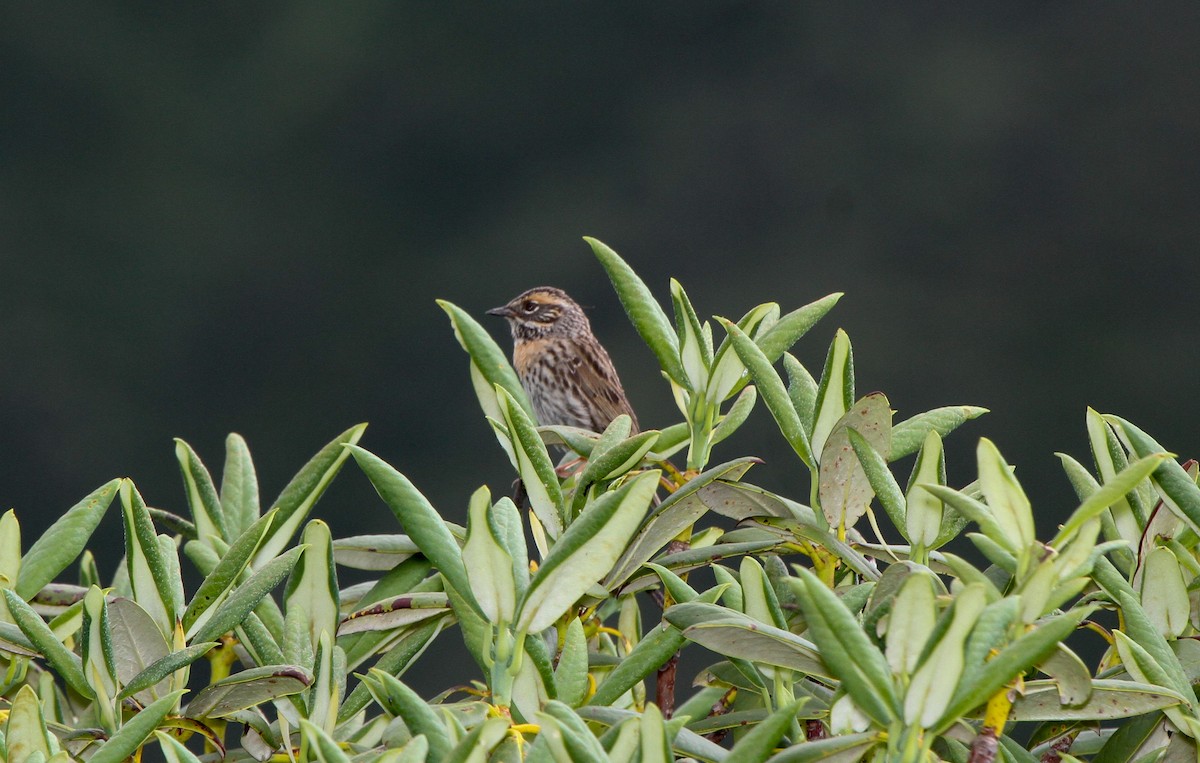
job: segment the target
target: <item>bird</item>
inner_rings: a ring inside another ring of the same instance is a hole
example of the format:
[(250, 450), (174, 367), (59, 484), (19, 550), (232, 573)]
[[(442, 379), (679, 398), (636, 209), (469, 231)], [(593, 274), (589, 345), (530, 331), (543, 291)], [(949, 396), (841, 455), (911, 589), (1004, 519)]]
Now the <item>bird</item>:
[(513, 366), (528, 397), (540, 425), (567, 425), (597, 432), (603, 432), (613, 420), (622, 414), (630, 416), (633, 434), (638, 431), (638, 422), (608, 353), (594, 335), (584, 310), (563, 290), (546, 285), (527, 290), (504, 305), (488, 310), (488, 314), (503, 317), (508, 321), (514, 343)]

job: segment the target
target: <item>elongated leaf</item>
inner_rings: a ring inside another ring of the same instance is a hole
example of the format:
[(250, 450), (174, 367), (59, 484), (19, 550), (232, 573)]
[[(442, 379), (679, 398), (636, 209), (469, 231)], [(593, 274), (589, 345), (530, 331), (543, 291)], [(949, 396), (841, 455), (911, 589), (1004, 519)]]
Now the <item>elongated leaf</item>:
[(512, 446), (514, 463), (523, 482), (533, 510), (552, 539), (561, 535), (564, 524), (563, 513), (563, 497), (557, 475), (544, 443), (536, 430), (533, 418), (526, 414), (504, 388), (496, 385), (496, 396)]
[(713, 651), (732, 657), (791, 669), (820, 678), (832, 677), (813, 643), (782, 629), (767, 625), (745, 615), (727, 608), (700, 602), (691, 602), (673, 606), (664, 613), (664, 618), (674, 626), (681, 629), (687, 638)]
[(44, 657), (57, 674), (73, 689), (87, 699), (93, 699), (94, 693), (84, 674), (79, 656), (67, 649), (38, 614), (13, 591), (9, 589), (0, 589), (6, 601), (10, 613), (19, 628)]
[[(733, 349), (731, 339), (727, 336), (715, 353), (707, 386), (706, 396), (710, 407), (717, 408), (720, 404), (739, 391), (749, 380), (745, 365)], [(775, 303), (764, 303), (750, 310), (737, 324), (744, 334), (752, 339), (757, 338), (774, 324), (779, 314), (779, 306)]]
[(756, 337), (756, 342), (768, 360), (773, 363), (787, 351), (822, 318), (833, 308), (844, 294), (840, 292), (835, 292), (784, 315), (760, 336)]
[(687, 639), (679, 628), (668, 626), (660, 626), (654, 628), (642, 638), (630, 653), (624, 657), (599, 686), (594, 694), (588, 701), (589, 705), (604, 706), (611, 705), (626, 692), (660, 668), (685, 645)]
[[(672, 747), (679, 755), (694, 758), (699, 761), (714, 762), (724, 761), (728, 754), (727, 750), (685, 728), (681, 728), (672, 743)], [(630, 710), (596, 705), (588, 705), (575, 710), (584, 720), (597, 722), (611, 727), (616, 726), (629, 719), (638, 717), (638, 713)]]
[(756, 724), (749, 733), (736, 742), (726, 760), (726, 763), (757, 763), (766, 759), (775, 748), (796, 719), (796, 715), (809, 699), (805, 697), (777, 709), (762, 721)]
[(742, 458), (716, 466), (694, 477), (668, 497), (656, 508), (605, 578), (603, 583), (606, 588), (613, 590), (628, 580), (645, 562), (649, 560), (685, 529), (695, 523), (716, 502), (706, 489), (718, 480), (737, 482), (759, 460), (751, 458)]
[(226, 716), (238, 711), (256, 706), (269, 700), (298, 693), (306, 689), (313, 682), (313, 676), (301, 667), (294, 665), (274, 665), (252, 668), (232, 675), (203, 688), (187, 706), (187, 715), (196, 718), (214, 718)]
[(681, 362), (690, 383), (689, 388), (695, 390), (703, 389), (708, 377), (712, 359), (711, 347), (706, 343), (700, 322), (694, 309), (682, 286), (676, 279), (672, 278), (670, 282), (670, 289), (675, 315), (680, 351)]
[[(170, 646), (148, 614), (132, 600), (117, 597), (107, 605), (108, 628), (111, 635), (114, 670), (122, 685), (128, 684), (149, 666), (170, 655)], [(158, 697), (149, 694), (139, 698), (143, 704), (148, 704)], [(169, 689), (163, 686), (163, 694)]]
[(482, 376), (489, 390), (496, 385), (503, 387), (521, 407), (530, 418), (534, 416), (533, 409), (517, 376), (504, 353), (484, 328), (469, 314), (454, 304), (444, 300), (437, 300), (437, 304), (445, 311), (450, 318), (457, 340), (470, 357), (473, 365)]
[(718, 318), (728, 333), (734, 349), (748, 370), (766, 405), (774, 417), (781, 432), (803, 462), (810, 467), (814, 464), (813, 450), (808, 433), (804, 429), (781, 378), (758, 346), (735, 325), (727, 320)]
[(586, 696), (588, 685), (588, 664), (587, 645), (581, 621), (577, 618), (571, 620), (566, 631), (562, 653), (554, 672), (555, 682), (559, 699), (570, 706), (580, 705)]
[(712, 435), (712, 444), (714, 445), (722, 441), (731, 435), (745, 423), (753, 409), (758, 399), (757, 390), (753, 385), (744, 388), (728, 411), (713, 430)]
[(199, 759), (182, 744), (172, 736), (160, 730), (155, 730), (154, 735), (158, 742), (164, 758), (169, 763), (200, 763)]
[[(431, 621), (418, 624), (409, 631), (378, 660), (373, 669), (383, 672), (398, 678), (420, 657), (441, 631), (445, 625), (447, 618), (443, 617)], [(342, 723), (351, 718), (359, 712), (369, 703), (371, 696), (366, 682), (360, 682), (358, 686), (348, 695), (339, 708), (338, 723)]]
[(23, 600), (29, 600), (54, 579), (79, 556), (117, 493), (122, 480), (112, 480), (91, 493), (70, 509), (37, 539), (22, 558), (19, 572), (14, 589)]
[(789, 578), (788, 582), (796, 594), (815, 642), (820, 650), (821, 660), (842, 682), (843, 686), (859, 708), (877, 723), (885, 726), (900, 716), (900, 704), (894, 688), (886, 658), (865, 633), (842, 601), (807, 569), (796, 567), (798, 578)]
[(357, 446), (349, 446), (350, 451), (381, 497), (422, 552), (471, 607), (478, 613), (478, 605), (470, 594), (470, 585), (463, 562), (461, 549), (441, 517), (428, 501), (407, 478), (377, 456)]
[(210, 619), (194, 633), (191, 640), (195, 642), (216, 641), (223, 634), (238, 626), (255, 608), (291, 571), (306, 547), (302, 545), (291, 549), (264, 566), (244, 583), (236, 588), (218, 607)]
[(852, 347), (848, 336), (844, 330), (838, 329), (829, 350), (815, 400), (813, 423), (809, 438), (812, 452), (818, 457), (822, 454), (826, 440), (836, 425), (849, 409), (855, 399), (855, 388)]
[[(1153, 472), (1151, 478), (1167, 506), (1176, 514), (1187, 521), (1196, 532), (1200, 533), (1200, 488), (1192, 477), (1177, 463), (1171, 459), (1164, 459)], [(1167, 452), (1155, 440), (1133, 424), (1117, 416), (1105, 416), (1106, 420), (1118, 425), (1122, 434), (1133, 453), (1142, 458)]]
[(369, 534), (333, 539), (334, 560), (339, 566), (370, 571), (388, 571), (420, 552), (419, 548), (408, 536), (401, 534)]
[(339, 620), (339, 594), (333, 559), (332, 538), (328, 525), (320, 520), (312, 520), (306, 525), (301, 538), (304, 549), (292, 571), (285, 589), (284, 601), (289, 612), (297, 608), (303, 611), (308, 625), (310, 642), (315, 645), (324, 631), (332, 637), (336, 634)]
[(271, 506), (278, 510), (278, 515), (256, 555), (252, 565), (256, 570), (268, 563), (287, 547), (294, 535), (305, 521), (317, 501), (340, 470), (348, 454), (347, 447), (355, 445), (361, 438), (367, 425), (359, 424), (345, 431), (325, 446), (298, 471)]
[(858, 457), (853, 450), (849, 438), (849, 431), (853, 429), (865, 439), (875, 451), (881, 454), (889, 451), (891, 410), (887, 398), (881, 393), (873, 393), (856, 402), (843, 416), (834, 427), (827, 438), (820, 458), (819, 489), (822, 510), (829, 525), (835, 528), (853, 526), (866, 511), (874, 494), (870, 482)]
[(189, 507), (200, 539), (205, 542), (210, 536), (229, 540), (224, 516), (215, 485), (208, 470), (191, 446), (182, 439), (176, 438), (176, 458), (179, 463)]
[(451, 739), (445, 726), (431, 707), (414, 691), (398, 679), (389, 674), (373, 668), (363, 679), (378, 703), (392, 716), (401, 718), (413, 735), (424, 735), (429, 743), (430, 760), (444, 760), (451, 749)]
[(1020, 551), (1029, 547), (1036, 539), (1036, 534), (1030, 502), (1011, 469), (994, 444), (986, 438), (981, 438), (977, 450), (977, 461), (980, 487), (988, 506), (1008, 541), (1008, 545)]
[(222, 600), (246, 569), (277, 515), (277, 511), (272, 511), (255, 522), (237, 539), (221, 557), (219, 561), (202, 583), (183, 614), (182, 623), (186, 631), (191, 631), (203, 624), (205, 616), (213, 605)]
[(1001, 545), (1009, 554), (1016, 555), (1021, 551), (1013, 539), (1001, 527), (987, 505), (958, 491), (943, 485), (931, 484), (919, 484), (915, 486), (923, 489), (950, 506), (970, 520), (975, 522), (989, 539)]
[(660, 470), (651, 470), (642, 474), (616, 491), (604, 495), (585, 509), (554, 546), (533, 578), (518, 608), (516, 625), (519, 632), (537, 633), (550, 626), (611, 569), (637, 529), (654, 494), (661, 474)]
[(1090, 611), (1086, 609), (1079, 609), (1039, 622), (1036, 627), (1012, 642), (991, 659), (981, 665), (965, 664), (967, 668), (940, 720), (932, 728), (936, 734), (955, 723), (962, 715), (986, 702), (991, 696), (1019, 674), (1044, 660), (1076, 627)]
[(563, 733), (562, 740), (566, 750), (574, 760), (597, 760), (602, 761), (608, 759), (604, 749), (580, 716), (563, 702), (551, 701), (545, 707), (541, 717), (550, 720), (559, 726)]
[(1025, 682), (1023, 692), (1017, 695), (1009, 719), (1016, 721), (1054, 722), (1070, 721), (1111, 720), (1138, 716), (1181, 704), (1184, 699), (1165, 687), (1123, 680), (1092, 679), (1092, 695), (1086, 702), (1066, 705), (1061, 702), (1056, 682), (1046, 680)]
[(811, 741), (804, 744), (793, 745), (768, 759), (768, 763), (808, 763), (818, 761), (825, 763), (853, 763), (863, 759), (866, 752), (881, 743), (879, 732), (866, 732), (868, 733), (848, 734), (830, 738)]
[(0, 752), (6, 746), (6, 758), (10, 761), (26, 761), (38, 753), (48, 758), (53, 752), (56, 745), (52, 745), (51, 737), (47, 729), (39, 698), (31, 686), (25, 685), (18, 690), (9, 710), (5, 727), (7, 737), (0, 735)]
[(120, 763), (130, 756), (149, 739), (155, 730), (163, 720), (174, 708), (178, 700), (185, 692), (181, 690), (164, 697), (144, 708), (133, 716), (89, 758), (90, 763)]
[(223, 510), (227, 535), (226, 540), (230, 542), (242, 535), (260, 516), (259, 489), (255, 467), (245, 440), (239, 434), (231, 433), (226, 439), (226, 456), (222, 477), (219, 500)]
[(1165, 461), (1169, 459), (1169, 455), (1165, 453), (1155, 453), (1139, 459), (1124, 469), (1086, 498), (1063, 525), (1049, 545), (1057, 548), (1076, 533), (1082, 525), (1099, 514), (1119, 500), (1125, 500), (1125, 495), (1133, 490), (1136, 485), (1153, 472)]
[(661, 367), (673, 381), (687, 389), (691, 388), (681, 361), (677, 338), (668, 318), (645, 284), (620, 256), (605, 244), (593, 238), (583, 237), (605, 269), (624, 308), (635, 328), (656, 356)]
[(217, 646), (217, 642), (204, 642), (189, 646), (179, 651), (172, 652), (149, 664), (142, 670), (131, 677), (116, 698), (121, 699), (133, 696), (140, 692), (148, 689), (163, 681), (176, 671), (188, 666), (208, 653), (213, 647)]
[(937, 408), (917, 415), (898, 423), (893, 427), (891, 449), (889, 462), (897, 460), (917, 451), (921, 446), (930, 431), (934, 431), (943, 438), (962, 424), (990, 412), (985, 408), (967, 405), (959, 405)]
[(375, 602), (349, 614), (339, 628), (338, 635), (342, 636), (365, 632), (394, 630), (400, 627), (444, 614), (449, 610), (449, 597), (444, 592), (414, 592)]

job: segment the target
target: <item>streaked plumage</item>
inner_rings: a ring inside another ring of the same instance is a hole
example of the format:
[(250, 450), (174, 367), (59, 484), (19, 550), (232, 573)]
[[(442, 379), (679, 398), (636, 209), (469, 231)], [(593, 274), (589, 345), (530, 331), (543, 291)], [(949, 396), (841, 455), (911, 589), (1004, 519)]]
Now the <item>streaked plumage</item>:
[(487, 312), (508, 319), (514, 342), (513, 364), (541, 425), (568, 425), (600, 432), (620, 414), (630, 415), (636, 432), (638, 424), (609, 356), (592, 333), (589, 321), (581, 308), (562, 290), (551, 287), (538, 287), (524, 292), (505, 305)]

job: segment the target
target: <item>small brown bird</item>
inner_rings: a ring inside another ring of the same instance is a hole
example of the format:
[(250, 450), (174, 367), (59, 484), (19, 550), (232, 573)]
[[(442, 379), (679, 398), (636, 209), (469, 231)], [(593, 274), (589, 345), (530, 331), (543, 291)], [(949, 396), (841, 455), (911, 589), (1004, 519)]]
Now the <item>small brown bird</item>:
[(553, 287), (537, 287), (521, 294), (505, 305), (489, 310), (488, 314), (508, 319), (514, 342), (513, 364), (541, 425), (568, 425), (601, 433), (620, 413), (629, 415), (636, 433), (638, 423), (608, 354), (593, 334), (588, 319), (580, 306), (561, 290)]

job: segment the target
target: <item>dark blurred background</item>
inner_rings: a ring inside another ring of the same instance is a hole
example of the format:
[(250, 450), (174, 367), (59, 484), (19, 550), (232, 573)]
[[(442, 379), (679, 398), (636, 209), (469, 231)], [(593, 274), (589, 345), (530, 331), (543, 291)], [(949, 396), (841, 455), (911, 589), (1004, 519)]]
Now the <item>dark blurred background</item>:
[[(322, 444), (359, 420), (372, 422), (363, 443), (410, 476), (448, 517), (462, 520), (467, 496), (483, 482), (506, 492), (512, 475), (476, 404), (462, 355), (434, 298), (448, 298), (477, 315), (532, 285), (556, 284), (590, 307), (595, 329), (610, 349), (647, 427), (677, 420), (668, 391), (581, 236), (594, 235), (621, 252), (665, 302), (669, 276), (680, 278), (702, 315), (738, 316), (757, 302), (776, 300), (787, 310), (839, 289), (848, 296), (795, 350), (816, 374), (837, 326), (853, 338), (859, 391), (885, 390), (900, 419), (936, 405), (972, 402), (994, 411), (950, 437), (952, 482), (972, 480), (976, 438), (989, 435), (1017, 467), (1047, 530), (1075, 504), (1053, 451), (1086, 457), (1085, 405), (1128, 416), (1181, 455), (1200, 455), (1196, 288), (1197, 194), (1200, 190), (1200, 7), (1195, 3), (812, 4), (690, 3), (477, 4), (270, 2), (206, 5), (28, 3), (6, 7), (0, 30), (0, 509), (16, 508), (29, 541), (71, 504), (113, 476), (132, 476), (152, 506), (185, 509), (171, 438), (186, 438), (219, 474), (226, 432), (242, 432), (256, 457), (265, 503)], [(749, 479), (790, 495), (808, 495), (804, 477), (763, 408), (715, 457), (766, 456)], [(395, 522), (351, 464), (316, 509), (341, 534), (395, 531)], [(109, 516), (102, 567), (116, 564), (121, 523)], [(506, 350), (510, 343), (499, 321), (489, 324)]]

